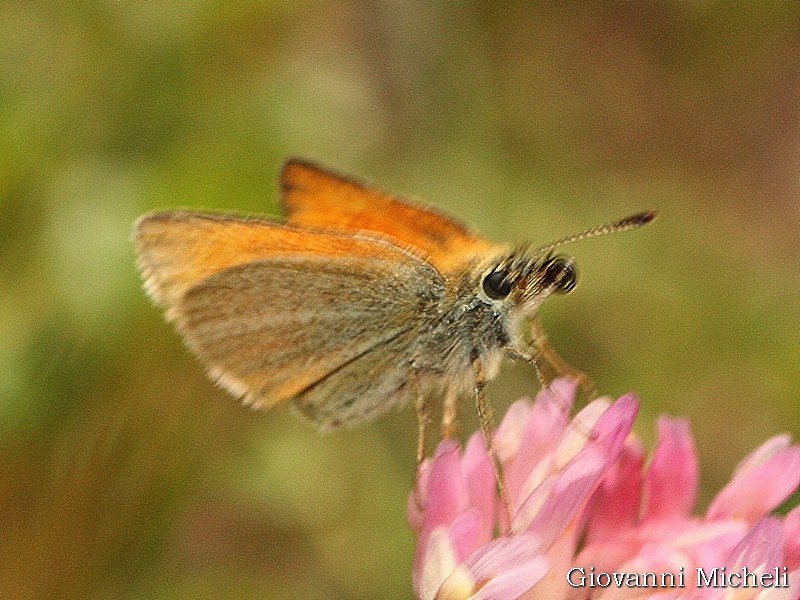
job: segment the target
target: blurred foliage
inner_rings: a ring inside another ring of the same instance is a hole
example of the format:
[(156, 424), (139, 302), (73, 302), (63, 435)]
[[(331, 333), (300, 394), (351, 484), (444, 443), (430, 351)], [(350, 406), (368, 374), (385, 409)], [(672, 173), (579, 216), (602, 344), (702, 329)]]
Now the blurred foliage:
[[(408, 409), (358, 429), (322, 436), (282, 408), (265, 415), (244, 409), (212, 385), (141, 291), (128, 234), (135, 216), (155, 207), (188, 206), (276, 214), (275, 175), (285, 156), (303, 155), (379, 182), (385, 189), (419, 196), (472, 222), (493, 239), (545, 241), (644, 208), (660, 208), (661, 218), (647, 229), (574, 246), (583, 281), (574, 295), (547, 304), (543, 317), (553, 343), (606, 394), (638, 390), (644, 403), (637, 430), (651, 442), (654, 418), (662, 411), (691, 418), (702, 463), (703, 502), (725, 482), (737, 461), (764, 439), (784, 430), (800, 435), (800, 296), (799, 107), (800, 4), (793, 2), (466, 3), (141, 1), (7, 1), (0, 6), (0, 454), (0, 596), (10, 598), (406, 598), (413, 542), (403, 512), (414, 474), (414, 418)], [(489, 388), (498, 410), (537, 387), (530, 369), (510, 364)], [(461, 431), (469, 433), (476, 423), (466, 402)]]

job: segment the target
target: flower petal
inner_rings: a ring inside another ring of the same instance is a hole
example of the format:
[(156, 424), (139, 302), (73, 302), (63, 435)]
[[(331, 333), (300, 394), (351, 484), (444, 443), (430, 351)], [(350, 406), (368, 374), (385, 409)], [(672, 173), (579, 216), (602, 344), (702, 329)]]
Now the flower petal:
[(416, 531), (420, 530), (422, 526), (425, 506), (424, 501), (427, 491), (427, 485), (429, 478), (432, 459), (426, 459), (419, 465), (417, 473), (415, 485), (408, 497), (406, 513), (407, 521), (412, 529)]
[(747, 471), (761, 464), (779, 452), (791, 446), (791, 436), (788, 434), (781, 434), (769, 439), (741, 461), (734, 470), (734, 475), (738, 474), (742, 471)]
[(454, 576), (459, 564), (454, 546), (447, 527), (440, 527), (431, 531), (427, 537), (423, 553), (417, 556), (414, 562), (412, 574), (412, 579), (416, 597), (422, 600), (432, 600), (436, 597), (437, 591), (445, 580)]
[(698, 476), (698, 470), (695, 447), (689, 429), (689, 424), (685, 420), (663, 417), (658, 420), (658, 432), (659, 438), (645, 479), (643, 520), (657, 519), (667, 520), (689, 516), (695, 501)]
[(800, 445), (785, 447), (785, 436), (779, 436), (768, 441), (750, 455), (738, 466), (732, 479), (715, 498), (708, 509), (707, 518), (711, 520), (731, 518), (740, 518), (752, 523), (777, 506), (800, 486)]
[(425, 492), (424, 503), (425, 510), (423, 518), (422, 529), (431, 529), (443, 524), (449, 524), (468, 504), (468, 493), (461, 469), (458, 444), (450, 439), (441, 441), (432, 462)]
[(630, 431), (638, 410), (639, 403), (637, 397), (631, 393), (626, 393), (617, 400), (602, 414), (593, 428), (589, 438), (595, 443), (604, 446), (608, 455), (615, 459)]
[(572, 406), (577, 388), (577, 382), (566, 378), (557, 378), (547, 387), (540, 390), (534, 402), (524, 399), (513, 403), (509, 408), (495, 434), (495, 447), (500, 459), (506, 461), (516, 457), (519, 451), (534, 455), (532, 460), (536, 461), (540, 459), (543, 451), (548, 453), (560, 438), (567, 424), (567, 416)]
[(567, 463), (584, 447), (591, 436), (590, 432), (597, 423), (602, 415), (607, 412), (612, 403), (608, 398), (601, 397), (594, 400), (582, 409), (574, 418), (567, 429), (554, 453), (554, 468), (559, 468)]
[(727, 570), (731, 572), (746, 567), (751, 571), (762, 573), (781, 566), (783, 539), (783, 532), (780, 520), (774, 517), (764, 517), (760, 518), (747, 534), (731, 553), (726, 564)]
[(545, 546), (552, 544), (566, 531), (580, 510), (586, 503), (604, 471), (607, 465), (602, 456), (595, 452), (586, 452), (575, 459), (562, 473), (553, 476), (539, 489), (548, 491), (546, 498), (534, 515), (530, 505), (539, 503), (538, 493), (534, 493), (515, 516), (515, 530), (519, 531), (528, 523), (526, 528), (537, 533)]
[(501, 537), (488, 544), (468, 559), (465, 564), (479, 585), (472, 600), (504, 600), (518, 597), (533, 586), (547, 573), (549, 566), (548, 562), (540, 550), (540, 545), (537, 536), (524, 533), (518, 535)]
[[(461, 469), (458, 444), (451, 440), (444, 440), (438, 446), (434, 457), (425, 463), (417, 480), (417, 487), (411, 492), (408, 505), (409, 522), (416, 525), (418, 538), (413, 565), (413, 578), (416, 589), (424, 585), (427, 589), (436, 588), (451, 572), (443, 573), (444, 565), (456, 566), (463, 557), (458, 555), (455, 541), (451, 534), (451, 527), (459, 515), (468, 508), (468, 493)], [(460, 549), (472, 550), (470, 543), (463, 536), (458, 539)], [(464, 527), (455, 531), (464, 535)]]
[(586, 532), (587, 543), (611, 540), (619, 536), (621, 531), (635, 527), (639, 517), (641, 493), (643, 479), (641, 470), (644, 463), (644, 450), (638, 440), (631, 437), (626, 442), (618, 458), (602, 479), (592, 501), (592, 509), (588, 517)]
[(468, 440), (461, 463), (462, 476), (467, 486), (468, 504), (475, 511), (479, 518), (476, 534), (476, 542), (482, 544), (491, 540), (493, 531), (496, 512), (497, 499), (494, 469), (486, 449), (484, 440), (481, 432), (476, 432)]
[(479, 540), (478, 535), (481, 524), (481, 516), (475, 510), (468, 510), (458, 515), (449, 527), (449, 531), (451, 542), (455, 550), (456, 558), (459, 562), (465, 559), (478, 548), (486, 542), (485, 540)]
[[(523, 487), (528, 486), (528, 493), (540, 483), (549, 473), (552, 462), (551, 457), (553, 450), (559, 442), (566, 427), (567, 421), (563, 408), (548, 395), (544, 395), (540, 392), (536, 402), (528, 413), (524, 415), (525, 420), (522, 427), (517, 433), (516, 446), (513, 453), (498, 453), (505, 466), (506, 487), (512, 504), (520, 501), (520, 496), (524, 494)], [(498, 447), (511, 448), (512, 442), (499, 430), (495, 440)], [(519, 418), (518, 414), (506, 415), (500, 428), (513, 418)], [(532, 478), (531, 474), (535, 471), (539, 472), (537, 478)], [(504, 431), (512, 431), (509, 426)]]
[(536, 530), (545, 545), (552, 544), (566, 528), (589, 499), (601, 476), (619, 455), (624, 441), (629, 432), (638, 407), (636, 400), (632, 395), (625, 395), (615, 402), (601, 415), (581, 450), (559, 473), (550, 477), (527, 498), (514, 516), (514, 530), (519, 531), (525, 528)]
[(508, 408), (502, 420), (494, 433), (494, 439), (495, 449), (499, 458), (503, 461), (509, 460), (515, 456), (520, 446), (523, 434), (535, 409), (535, 405), (529, 399), (521, 399), (512, 403)]
[(783, 559), (786, 566), (790, 569), (800, 567), (800, 506), (797, 506), (788, 513), (784, 520), (784, 536), (785, 540), (784, 544)]

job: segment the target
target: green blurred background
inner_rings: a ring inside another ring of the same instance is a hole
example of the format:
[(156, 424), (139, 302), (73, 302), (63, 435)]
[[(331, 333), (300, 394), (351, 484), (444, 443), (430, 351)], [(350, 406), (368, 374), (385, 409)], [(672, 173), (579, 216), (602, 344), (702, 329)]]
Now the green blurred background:
[[(785, 430), (800, 436), (800, 169), (800, 6), (797, 2), (327, 3), (124, 0), (0, 2), (0, 598), (408, 598), (413, 539), (404, 522), (405, 499), (414, 477), (415, 422), (407, 408), (361, 428), (322, 436), (284, 408), (263, 414), (244, 409), (212, 384), (141, 290), (129, 237), (133, 219), (151, 208), (186, 206), (276, 214), (276, 172), (287, 155), (307, 156), (450, 210), (497, 241), (545, 241), (637, 210), (657, 207), (662, 216), (647, 229), (572, 246), (583, 278), (574, 294), (548, 303), (542, 316), (554, 345), (608, 395), (636, 389), (644, 404), (635, 428), (649, 443), (660, 412), (691, 418), (702, 463), (702, 505), (724, 484), (738, 460), (768, 437)], [(489, 390), (498, 410), (537, 388), (531, 370), (509, 363)], [(462, 433), (476, 427), (469, 403), (464, 403)]]

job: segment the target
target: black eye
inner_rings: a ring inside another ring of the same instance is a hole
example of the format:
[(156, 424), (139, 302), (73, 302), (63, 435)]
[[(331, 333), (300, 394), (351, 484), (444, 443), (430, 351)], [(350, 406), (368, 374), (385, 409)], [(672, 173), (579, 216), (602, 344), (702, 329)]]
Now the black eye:
[(494, 299), (502, 299), (509, 295), (514, 283), (508, 277), (508, 272), (501, 269), (490, 272), (484, 279), (482, 285), (484, 291), (489, 298)]

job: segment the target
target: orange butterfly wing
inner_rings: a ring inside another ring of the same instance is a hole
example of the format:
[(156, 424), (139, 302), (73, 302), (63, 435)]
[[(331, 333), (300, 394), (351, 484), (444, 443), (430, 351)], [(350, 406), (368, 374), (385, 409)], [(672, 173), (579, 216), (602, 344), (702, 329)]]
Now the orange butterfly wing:
[(174, 322), (191, 349), (206, 362), (213, 377), (234, 394), (257, 406), (268, 406), (294, 398), (298, 407), (322, 428), (356, 423), (384, 411), (404, 398), (415, 330), (424, 324), (425, 307), (435, 306), (443, 292), (443, 280), (433, 267), (418, 256), (388, 241), (351, 232), (303, 229), (263, 219), (191, 211), (177, 210), (146, 214), (137, 221), (134, 232), (139, 264), (149, 295), (166, 310), (167, 319)]
[(291, 158), (285, 165), (281, 175), (281, 200), (287, 215), (287, 222), (294, 225), (377, 233), (392, 238), (402, 245), (411, 246), (442, 273), (452, 272), (469, 260), (483, 256), (492, 246), (488, 241), (475, 234), (465, 225), (434, 210), (386, 194), (368, 185), (334, 173), (311, 163)]
[(167, 309), (167, 320), (173, 320), (173, 308), (189, 288), (221, 270), (260, 259), (300, 255), (308, 257), (343, 258), (355, 256), (366, 256), (389, 260), (398, 260), (398, 255), (410, 254), (385, 242), (356, 236), (349, 232), (345, 235), (334, 232), (309, 232), (299, 228), (260, 218), (182, 210), (168, 210), (145, 214), (134, 225), (134, 239), (137, 247), (138, 263), (147, 290), (157, 304)]

